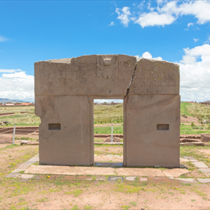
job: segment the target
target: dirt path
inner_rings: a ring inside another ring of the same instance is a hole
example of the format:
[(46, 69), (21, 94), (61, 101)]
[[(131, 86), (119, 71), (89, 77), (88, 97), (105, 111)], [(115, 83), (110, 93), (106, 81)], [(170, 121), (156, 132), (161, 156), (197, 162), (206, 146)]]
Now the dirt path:
[(181, 123), (187, 124), (185, 125), (190, 125), (192, 122), (196, 125), (201, 125), (196, 117), (189, 116), (185, 116), (188, 118), (186, 118), (182, 116), (181, 117), (181, 121), (180, 119)]

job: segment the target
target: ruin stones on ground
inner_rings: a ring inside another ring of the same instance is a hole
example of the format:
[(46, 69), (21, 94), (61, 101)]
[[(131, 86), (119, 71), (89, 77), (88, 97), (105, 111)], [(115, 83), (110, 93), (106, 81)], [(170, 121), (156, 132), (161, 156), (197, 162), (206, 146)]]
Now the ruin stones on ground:
[(210, 134), (205, 133), (207, 134), (204, 133), (202, 134), (201, 135), (201, 141), (204, 142), (210, 142)]
[[(117, 137), (113, 137), (113, 142), (120, 142), (121, 139)], [(109, 138), (106, 138), (104, 142), (111, 142), (111, 137), (107, 137)]]

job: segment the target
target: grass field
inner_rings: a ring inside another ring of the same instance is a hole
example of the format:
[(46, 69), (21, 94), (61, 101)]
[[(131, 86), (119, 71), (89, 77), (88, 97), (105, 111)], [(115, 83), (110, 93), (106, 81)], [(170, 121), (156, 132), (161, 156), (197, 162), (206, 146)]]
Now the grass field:
[(191, 115), (192, 116), (197, 117), (200, 122), (204, 121), (205, 120), (209, 121), (207, 122), (210, 123), (210, 105), (198, 104), (199, 103), (194, 103), (192, 104), (190, 105), (192, 106), (188, 106), (188, 111)]
[[(9, 122), (8, 126), (12, 126), (16, 123), (16, 126), (38, 126), (41, 122), (39, 117), (34, 114), (34, 107), (0, 107), (0, 113), (7, 113), (14, 112), (14, 115), (4, 116), (0, 116), (0, 122), (5, 121)], [(98, 105), (94, 106), (94, 124), (101, 124), (114, 123), (123, 124), (123, 104), (116, 105)], [(192, 104), (184, 102), (181, 102), (181, 115), (192, 116), (197, 117), (201, 121), (205, 119), (210, 119), (210, 106), (206, 105), (198, 104), (196, 103)], [(180, 127), (180, 134), (191, 134), (210, 133), (210, 124), (206, 124), (201, 126), (197, 126), (193, 127), (189, 125), (182, 124)], [(106, 134), (110, 134), (111, 130), (110, 126), (105, 127), (94, 127), (94, 133), (99, 134), (101, 133)], [(123, 126), (114, 126), (114, 134), (123, 134)], [(23, 114), (20, 112), (29, 112)]]
[(191, 115), (188, 110), (191, 106), (191, 104), (190, 103), (182, 102), (181, 103), (181, 110), (180, 108), (181, 112), (181, 115), (191, 116)]

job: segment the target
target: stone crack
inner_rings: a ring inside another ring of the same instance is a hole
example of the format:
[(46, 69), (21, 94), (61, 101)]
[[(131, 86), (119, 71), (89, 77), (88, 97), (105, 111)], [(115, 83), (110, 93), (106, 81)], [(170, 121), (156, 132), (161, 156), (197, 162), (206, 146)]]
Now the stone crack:
[(125, 94), (124, 99), (129, 95), (130, 88), (132, 84), (135, 74), (138, 62), (136, 58), (136, 60), (135, 67), (130, 81), (129, 85), (127, 89), (126, 96)]

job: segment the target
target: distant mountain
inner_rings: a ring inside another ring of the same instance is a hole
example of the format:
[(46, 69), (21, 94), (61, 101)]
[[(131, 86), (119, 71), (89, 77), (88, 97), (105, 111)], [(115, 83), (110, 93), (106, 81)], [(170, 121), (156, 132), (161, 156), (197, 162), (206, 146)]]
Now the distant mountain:
[(12, 99), (3, 98), (0, 98), (0, 103), (14, 102), (27, 102), (25, 101)]

